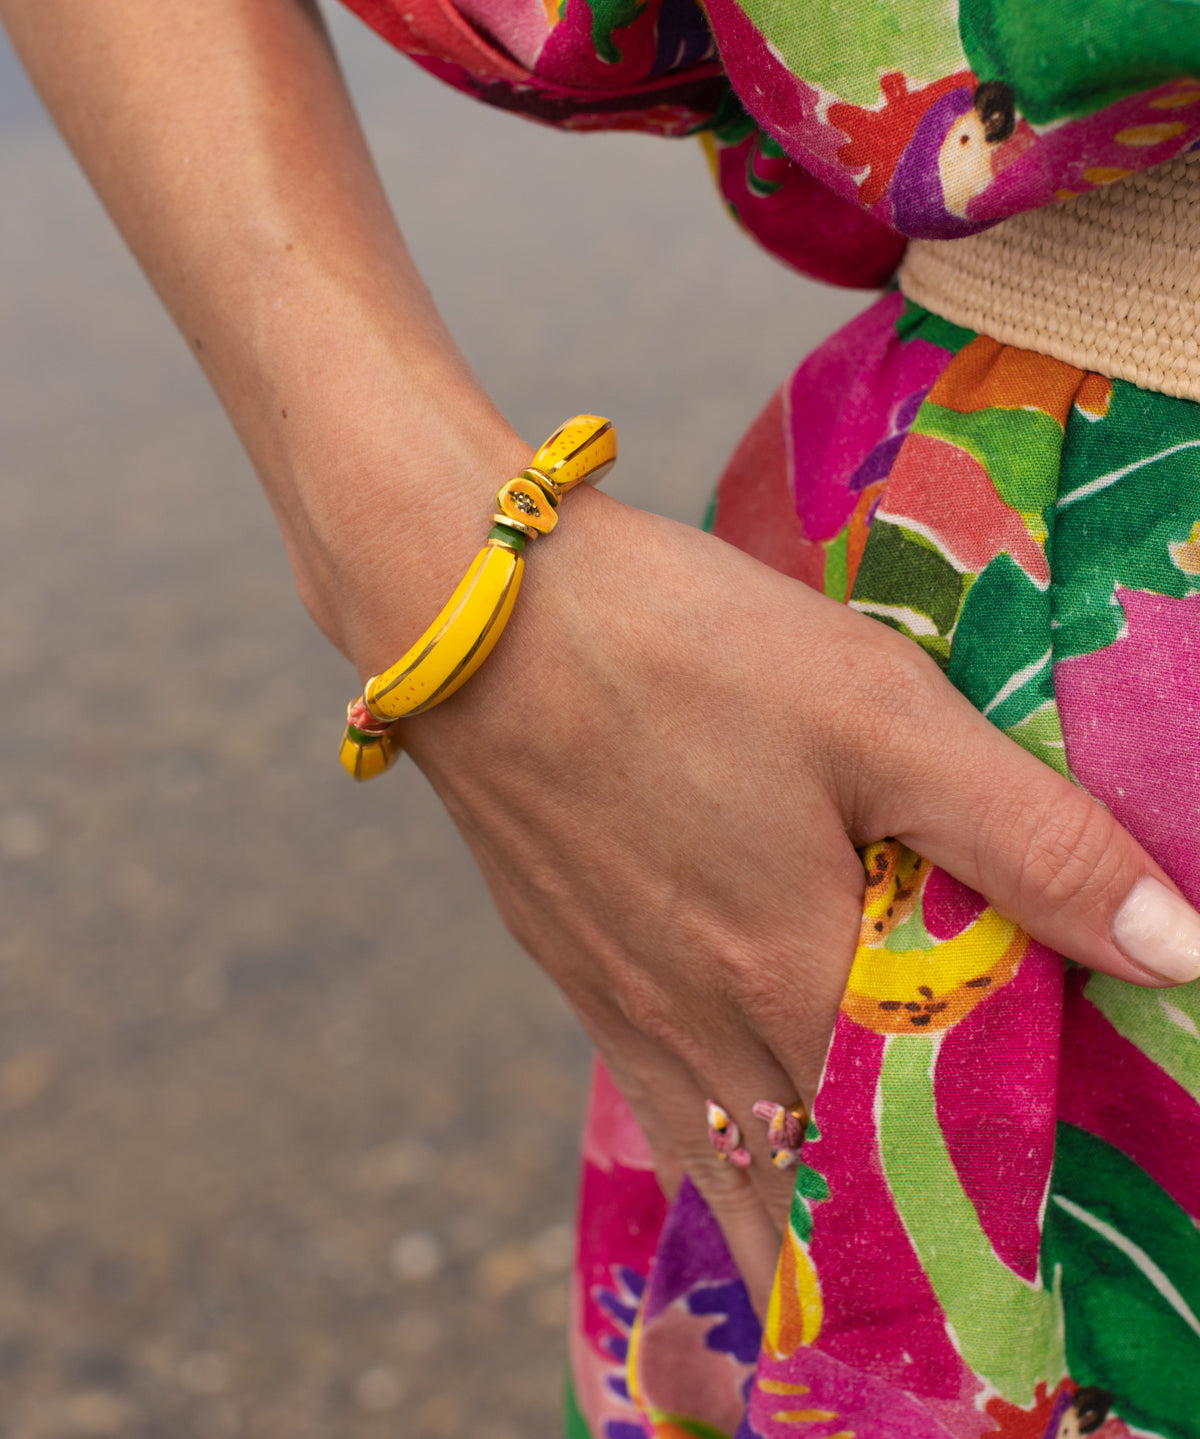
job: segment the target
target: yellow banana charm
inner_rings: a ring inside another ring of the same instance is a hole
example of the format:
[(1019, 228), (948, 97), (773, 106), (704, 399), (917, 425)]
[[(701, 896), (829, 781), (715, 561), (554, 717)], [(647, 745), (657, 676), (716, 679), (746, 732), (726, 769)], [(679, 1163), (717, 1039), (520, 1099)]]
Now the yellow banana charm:
[(376, 718), (390, 720), (423, 712), (454, 692), (476, 671), (495, 645), (516, 601), (525, 562), (515, 546), (499, 538), (491, 538), (477, 556), (443, 610), (412, 648), (391, 668), (367, 682), (364, 701)]
[(451, 695), (473, 675), (496, 644), (513, 610), (523, 573), (525, 543), (554, 529), (559, 498), (584, 480), (598, 481), (611, 467), (616, 457), (616, 433), (608, 419), (585, 414), (567, 422), (546, 441), (527, 470), (500, 488), (490, 536), (437, 618), (397, 664), (367, 682), (364, 694), (349, 705), (339, 756), (343, 767), (358, 781), (372, 778), (389, 768), (403, 751), (394, 721), (422, 713)]

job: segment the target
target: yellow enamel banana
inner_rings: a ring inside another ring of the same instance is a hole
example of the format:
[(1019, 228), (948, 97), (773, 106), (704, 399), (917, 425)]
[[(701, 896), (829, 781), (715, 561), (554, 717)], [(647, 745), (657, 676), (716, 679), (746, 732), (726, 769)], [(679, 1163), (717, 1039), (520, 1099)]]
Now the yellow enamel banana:
[(377, 777), (392, 766), (404, 750), (393, 721), (398, 717), (418, 714), (453, 693), (477, 670), (497, 642), (516, 600), (523, 571), (524, 559), (508, 541), (490, 540), (479, 553), (442, 611), (413, 647), (394, 666), (369, 681), (364, 695), (350, 704), (339, 751), (341, 765), (354, 780), (364, 781)]
[(363, 781), (377, 777), (391, 767), (404, 751), (393, 724), (380, 725), (370, 714), (360, 696), (348, 706), (346, 724), (339, 752), (340, 762), (353, 779)]
[(418, 714), (451, 695), (470, 678), (487, 657), (502, 632), (516, 601), (525, 562), (513, 545), (490, 539), (475, 559), (441, 613), (408, 652), (391, 668), (367, 682), (364, 698), (369, 710), (380, 720), (390, 720)]

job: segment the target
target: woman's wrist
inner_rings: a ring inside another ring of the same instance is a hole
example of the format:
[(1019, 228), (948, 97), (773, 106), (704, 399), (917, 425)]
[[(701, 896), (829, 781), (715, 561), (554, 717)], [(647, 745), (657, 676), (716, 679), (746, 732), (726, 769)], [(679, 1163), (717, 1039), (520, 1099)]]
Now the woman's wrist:
[(386, 378), (402, 377), (395, 390), (357, 377), (338, 412), (313, 415), (276, 451), (277, 470), (259, 472), (277, 513), (302, 597), (315, 621), (365, 677), (390, 666), (439, 611), (486, 537), (498, 487), (530, 462), (533, 452), (476, 387), (452, 370), (430, 375), (427, 392), (409, 367)]

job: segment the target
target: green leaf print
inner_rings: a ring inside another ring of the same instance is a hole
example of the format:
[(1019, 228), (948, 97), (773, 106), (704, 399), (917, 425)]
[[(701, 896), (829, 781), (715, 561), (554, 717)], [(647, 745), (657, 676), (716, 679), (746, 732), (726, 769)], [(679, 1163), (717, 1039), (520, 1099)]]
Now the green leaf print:
[(1115, 381), (1107, 417), (1096, 422), (1071, 413), (1052, 527), (1054, 642), (1056, 660), (1100, 650), (1120, 638), (1125, 617), (1115, 595), (1117, 585), (1177, 597), (1200, 590), (1200, 575), (1187, 573), (1177, 565), (1172, 548), (1188, 540), (1192, 523), (1200, 516), (1200, 407)]
[(731, 86), (725, 90), (711, 119), (697, 128), (702, 131), (710, 130), (721, 145), (730, 146), (738, 144), (758, 128), (756, 122), (750, 118)]
[(922, 339), (955, 355), (978, 337), (976, 332), (954, 324), (925, 310), (911, 301), (906, 300), (904, 309), (896, 319), (895, 332), (903, 343), (915, 338)]
[(1126, 95), (1141, 92), (1170, 77), (1194, 75), (1200, 65), (1200, 30), (1193, 0), (1091, 0), (1075, 17), (1047, 0), (961, 0), (959, 20), (965, 54), (980, 80), (1001, 80), (1013, 86), (1019, 111), (1034, 123), (1047, 123), (1069, 115), (1093, 113)]
[(849, 585), (848, 555), (849, 526), (825, 543), (826, 555), (824, 577), (824, 593), (840, 603), (846, 602)]
[(927, 401), (921, 408), (910, 432), (943, 440), (967, 452), (983, 467), (1002, 501), (1025, 517), (1035, 538), (1043, 528), (1040, 513), (1054, 501), (1058, 490), (1059, 465), (1064, 433), (1056, 418), (1041, 409), (1018, 409), (992, 406), (964, 413)]
[(917, 642), (944, 667), (949, 659), (951, 636), (974, 576), (961, 572), (923, 536), (877, 516), (871, 528), (870, 537), (856, 575), (851, 602), (854, 608), (895, 628)]
[(1114, 1408), (1127, 1423), (1168, 1439), (1195, 1439), (1200, 1411), (1200, 1232), (1191, 1218), (1145, 1172), (1114, 1147), (1073, 1125), (1057, 1126), (1055, 1165), (1051, 1182), (1042, 1249), (1043, 1279), (1059, 1282), (1070, 1321), (1065, 1338), (1071, 1378), (1081, 1385), (1098, 1385), (1114, 1394)]
[(808, 1243), (811, 1238), (814, 1226), (812, 1204), (828, 1199), (830, 1195), (828, 1183), (823, 1176), (809, 1166), (799, 1163), (797, 1169), (789, 1216), (790, 1225), (802, 1242)]
[(953, 1338), (968, 1365), (1011, 1403), (1028, 1408), (1040, 1379), (1052, 1388), (1066, 1372), (1061, 1342), (1061, 1307), (1055, 1290), (1026, 1284), (997, 1257), (961, 1184), (937, 1120), (932, 1073), (937, 1051), (936, 1037), (896, 1036), (888, 1041), (880, 1077), (880, 1151), (884, 1174), (905, 1227), (944, 1312)]
[(726, 1431), (720, 1430), (700, 1420), (652, 1408), (650, 1414), (657, 1430), (674, 1433), (690, 1436), (690, 1439), (731, 1439)]
[(987, 565), (968, 592), (954, 635), (947, 678), (1000, 729), (1009, 729), (1053, 699), (1050, 599), (1007, 554), (1000, 554)]
[(1085, 992), (1087, 997), (1120, 1033), (1140, 1049), (1196, 1100), (1200, 1102), (1200, 981), (1163, 991), (1140, 988), (1106, 975), (1095, 973), (1088, 981)]
[(594, 1439), (579, 1407), (571, 1378), (568, 1371), (565, 1382), (563, 1414), (564, 1424), (564, 1439)]
[(1004, 733), (1027, 751), (1069, 780), (1075, 782), (1067, 760), (1063, 731), (1056, 701), (1052, 699), (1042, 704), (1022, 720), (1005, 728)]
[(901, 7), (895, 0), (859, 0), (854, 4), (824, 5), (819, 12), (788, 0), (739, 0), (742, 9), (791, 72), (856, 105), (873, 106), (879, 102), (881, 74), (903, 71), (913, 89), (967, 68), (957, 25), (957, 7), (953, 0), (912, 0)]
[(592, 16), (592, 39), (596, 53), (603, 62), (610, 64), (619, 64), (621, 54), (613, 39), (613, 32), (632, 23), (644, 8), (645, 0), (587, 0)]

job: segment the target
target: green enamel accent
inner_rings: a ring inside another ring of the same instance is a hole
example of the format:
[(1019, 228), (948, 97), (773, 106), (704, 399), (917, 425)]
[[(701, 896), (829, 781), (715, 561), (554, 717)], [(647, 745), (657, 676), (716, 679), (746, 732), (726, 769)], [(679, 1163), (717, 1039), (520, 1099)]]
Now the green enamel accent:
[(563, 1433), (564, 1439), (593, 1439), (591, 1432), (579, 1408), (570, 1372), (565, 1375), (563, 1409), (563, 1418), (564, 1424)]
[(849, 531), (846, 527), (833, 538), (825, 543), (826, 555), (824, 578), (824, 592), (826, 596), (841, 602), (846, 600), (849, 586), (847, 558)]
[(700, 526), (705, 533), (712, 533), (715, 526), (718, 503), (718, 494), (715, 489), (710, 496)]
[(523, 553), (527, 540), (525, 536), (505, 525), (497, 524), (488, 532), (488, 539), (499, 539), (511, 544), (518, 553)]
[(902, 342), (918, 338), (956, 354), (977, 338), (976, 332), (954, 324), (932, 313), (910, 300), (906, 300), (904, 309), (895, 322), (896, 333)]
[(384, 738), (383, 734), (361, 730), (351, 724), (346, 724), (347, 735), (356, 743), (360, 745), (370, 745), (379, 743)]
[(1106, 975), (1095, 973), (1087, 983), (1086, 996), (1120, 1033), (1140, 1049), (1195, 1099), (1200, 1103), (1200, 980), (1164, 991), (1136, 987)]
[(1057, 1277), (1070, 1318), (1065, 1342), (1071, 1377), (1079, 1385), (1097, 1385), (1115, 1394), (1115, 1410), (1130, 1426), (1166, 1439), (1194, 1439), (1200, 1398), (1200, 1235), (1192, 1218), (1134, 1162), (1108, 1143), (1068, 1123), (1056, 1127), (1056, 1154), (1047, 1207), (1042, 1249), (1043, 1275)]
[(969, 453), (984, 469), (1001, 500), (1020, 513), (1038, 512), (1054, 501), (1059, 487), (1059, 466), (1064, 434), (1057, 420), (1043, 410), (994, 407), (963, 413), (927, 401), (920, 409), (910, 432), (940, 439)]
[(1004, 1398), (1022, 1407), (1031, 1406), (1039, 1379), (1053, 1388), (1066, 1371), (1060, 1333), (1061, 1311), (1057, 1293), (1025, 1283), (997, 1258), (956, 1172), (936, 1116), (933, 1074), (938, 1045), (936, 1037), (898, 1036), (888, 1040), (880, 1075), (879, 1122), (880, 1156), (884, 1174), (902, 1220), (968, 1366), (997, 1389)]
[(856, 105), (875, 106), (880, 98), (879, 76), (890, 71), (904, 72), (912, 89), (967, 68), (958, 33), (954, 0), (915, 0), (901, 7), (895, 0), (867, 0), (824, 6), (816, 18), (810, 7), (781, 0), (739, 0), (740, 6), (784, 65), (794, 74)]
[(1076, 23), (1067, 23), (1067, 12), (1042, 0), (960, 0), (959, 19), (964, 53), (980, 81), (1001, 80), (1013, 87), (1019, 112), (1035, 124), (1095, 113), (1126, 95), (1147, 91), (1168, 78), (1192, 76), (1200, 70), (1200, 31), (1195, 4), (1176, 0), (1090, 0)]
[(621, 59), (621, 53), (613, 39), (613, 32), (623, 28), (635, 21), (644, 8), (644, 0), (586, 0), (592, 15), (592, 40), (597, 55), (604, 63), (617, 64)]

